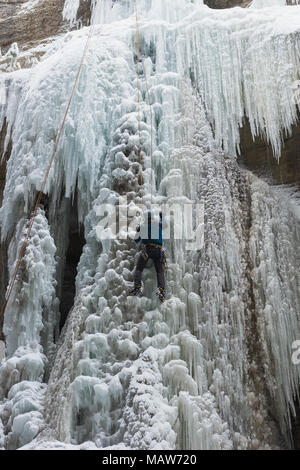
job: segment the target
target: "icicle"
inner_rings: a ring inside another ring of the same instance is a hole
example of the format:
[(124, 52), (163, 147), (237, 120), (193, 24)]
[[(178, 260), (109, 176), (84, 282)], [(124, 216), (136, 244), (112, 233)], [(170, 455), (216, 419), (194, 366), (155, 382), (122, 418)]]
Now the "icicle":
[(251, 5), (250, 3), (249, 8), (268, 8), (280, 6), (286, 6), (287, 2), (287, 0), (252, 0)]
[[(141, 0), (140, 5), (141, 60), (143, 54), (148, 87), (141, 62), (138, 66), (141, 89), (141, 150), (146, 186), (139, 188), (137, 155), (139, 148), (135, 51), (136, 26), (132, 1), (94, 3), (95, 20), (102, 24), (94, 35), (46, 189), (54, 214), (63, 196), (70, 198), (77, 192), (80, 223), (84, 224), (86, 243), (78, 268), (75, 303), (64, 330), (46, 391), (41, 383), (46, 363), (46, 351), (41, 348), (42, 312), (45, 306), (48, 327), (46, 343), (51, 351), (51, 324), (55, 324), (55, 248), (46, 218), (41, 212), (25, 264), (28, 269), (27, 284), (20, 278), (6, 317), (7, 357), (0, 369), (1, 395), (10, 394), (9, 413), (14, 413), (13, 432), (16, 446), (34, 438), (34, 429), (40, 429), (40, 414), (43, 410), (55, 447), (58, 441), (101, 448), (175, 449), (179, 448), (276, 448), (279, 440), (269, 413), (270, 398), (264, 389), (273, 390), (271, 398), (282, 434), (290, 432), (287, 409), (299, 383), (299, 370), (289, 362), (290, 346), (299, 333), (298, 220), (287, 204), (228, 157), (236, 154), (239, 144), (239, 128), (248, 116), (253, 136), (261, 134), (272, 144), (276, 157), (280, 155), (282, 134), (291, 131), (299, 107), (293, 99), (294, 85), (300, 71), (297, 34), (300, 24), (294, 8), (273, 9), (210, 10), (202, 1)], [(80, 30), (60, 37), (49, 46), (43, 60), (31, 70), (8, 73), (0, 118), (11, 130), (12, 147), (1, 214), (2, 237), (10, 239), (10, 268), (15, 261), (22, 228), (43, 177), (79, 63), (88, 31)], [(187, 237), (165, 241), (169, 261), (167, 302), (158, 307), (154, 291), (156, 286), (153, 268), (144, 270), (144, 297), (127, 299), (136, 252), (132, 239), (98, 237), (99, 206), (107, 203), (115, 206), (127, 196), (126, 209), (149, 200), (151, 128), (153, 133), (154, 202), (182, 205), (194, 201), (205, 207), (204, 246), (189, 251)], [(34, 396), (26, 417), (17, 415), (22, 387)], [(56, 221), (50, 229), (60, 235)], [(151, 121), (147, 87), (153, 113)], [(6, 413), (1, 402), (0, 417)], [(70, 14), (75, 19), (75, 2)], [(46, 405), (41, 411), (40, 398)], [(262, 375), (259, 365), (266, 367)]]
[(64, 4), (63, 15), (64, 20), (65, 20), (69, 21), (70, 25), (71, 26), (72, 26), (76, 23), (77, 15), (78, 10), (80, 5), (80, 0), (66, 0)]

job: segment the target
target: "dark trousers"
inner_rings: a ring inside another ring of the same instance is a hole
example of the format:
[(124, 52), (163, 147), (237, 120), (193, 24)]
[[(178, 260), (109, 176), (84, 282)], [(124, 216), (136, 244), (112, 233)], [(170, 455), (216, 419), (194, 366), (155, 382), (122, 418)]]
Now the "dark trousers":
[(139, 256), (135, 272), (134, 283), (135, 287), (141, 286), (142, 274), (145, 267), (149, 259), (153, 260), (156, 271), (157, 277), (157, 284), (159, 288), (165, 289), (165, 256), (164, 252), (160, 247), (156, 246), (148, 245), (144, 245)]

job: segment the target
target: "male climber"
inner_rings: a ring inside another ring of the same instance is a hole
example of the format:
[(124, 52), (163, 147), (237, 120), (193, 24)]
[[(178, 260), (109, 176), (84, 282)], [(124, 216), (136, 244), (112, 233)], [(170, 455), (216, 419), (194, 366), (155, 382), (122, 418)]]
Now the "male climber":
[(142, 225), (137, 227), (137, 234), (135, 240), (141, 251), (137, 262), (134, 279), (134, 288), (129, 292), (128, 296), (137, 296), (141, 295), (141, 287), (142, 273), (149, 259), (153, 260), (157, 275), (157, 281), (158, 289), (157, 293), (159, 300), (163, 303), (165, 300), (165, 276), (166, 256), (162, 247), (163, 243), (163, 239), (162, 235), (163, 229), (167, 227), (167, 219), (164, 217), (160, 211), (159, 216), (156, 220), (152, 211), (148, 211), (145, 216), (145, 219)]

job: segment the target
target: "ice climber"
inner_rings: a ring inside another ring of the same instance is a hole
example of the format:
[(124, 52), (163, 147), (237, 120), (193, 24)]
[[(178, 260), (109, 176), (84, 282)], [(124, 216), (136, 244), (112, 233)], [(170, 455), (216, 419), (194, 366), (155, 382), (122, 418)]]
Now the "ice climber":
[(135, 270), (134, 281), (134, 288), (129, 292), (129, 296), (141, 296), (142, 274), (144, 269), (149, 259), (152, 259), (156, 270), (157, 278), (157, 287), (158, 285), (157, 296), (161, 302), (165, 302), (165, 280), (166, 256), (162, 246), (163, 246), (163, 229), (168, 226), (167, 219), (163, 217), (162, 212), (159, 213), (159, 217), (155, 218), (153, 212), (148, 211), (144, 217), (144, 222), (137, 227), (137, 232), (135, 240), (140, 249), (140, 253)]

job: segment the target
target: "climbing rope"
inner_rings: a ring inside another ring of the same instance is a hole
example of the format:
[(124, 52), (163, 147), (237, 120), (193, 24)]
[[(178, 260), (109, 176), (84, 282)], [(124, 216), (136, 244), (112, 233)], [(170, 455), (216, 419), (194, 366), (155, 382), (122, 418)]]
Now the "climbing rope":
[(150, 112), (150, 189), (151, 201), (151, 205), (152, 207), (153, 193), (153, 165), (152, 163), (153, 159), (153, 136), (152, 115), (153, 117), (152, 111), (152, 107), (149, 88), (148, 86), (147, 75), (145, 66), (144, 62), (144, 58), (142, 58), (143, 71), (145, 79), (146, 89), (148, 100)]
[[(46, 184), (54, 161), (70, 108), (78, 83), (81, 72), (87, 53), (94, 30), (94, 24), (92, 24), (90, 29), (81, 60), (75, 79), (74, 83), (61, 125), (59, 129), (53, 150), (34, 208), (29, 223), (23, 243), (22, 243), (19, 255), (0, 310), (0, 319), (4, 314), (10, 297), (26, 250), (27, 243), (30, 237), (32, 229), (43, 195)], [(136, 68), (138, 95), (138, 126), (139, 146), (138, 155), (140, 166), (142, 169), (141, 120), (141, 84), (139, 74), (139, 59), (140, 55), (139, 51), (140, 45), (139, 22), (138, 13), (138, 5), (137, 0), (134, 0), (135, 4), (136, 24)], [(151, 131), (150, 156), (151, 168), (150, 178), (151, 194), (151, 206), (152, 204), (152, 165), (153, 143), (152, 114), (152, 109), (150, 96), (144, 59), (142, 58), (143, 71), (145, 79), (148, 100), (150, 109)], [(142, 173), (140, 173), (140, 184), (142, 185), (143, 181), (142, 177)]]
[[(135, 7), (136, 29), (136, 71), (138, 102), (138, 129), (139, 143), (138, 156), (140, 167), (140, 183), (142, 186), (143, 182), (141, 170), (142, 166), (142, 156), (141, 151), (142, 147), (141, 140), (141, 83), (139, 73), (140, 49), (140, 35), (138, 7), (138, 0), (134, 0)], [(149, 106), (150, 114), (150, 179), (150, 183), (151, 205), (152, 208), (153, 192), (152, 188), (153, 178), (152, 166), (153, 154), (153, 141), (152, 112), (152, 107), (149, 87), (148, 85), (147, 74), (143, 56), (142, 55), (141, 59), (145, 81), (146, 88), (146, 92)]]
[(135, 4), (136, 29), (136, 67), (137, 89), (137, 99), (138, 105), (137, 103), (138, 115), (138, 136), (139, 140), (138, 153), (138, 159), (140, 167), (139, 178), (139, 184), (141, 185), (143, 184), (142, 171), (142, 159), (141, 146), (142, 148), (141, 141), (141, 84), (139, 74), (139, 48), (140, 44), (139, 33), (139, 28), (138, 9), (137, 0), (134, 0)]
[(19, 271), (22, 260), (26, 250), (27, 243), (30, 237), (34, 221), (36, 217), (38, 210), (48, 178), (51, 169), (56, 155), (59, 144), (68, 114), (78, 83), (81, 72), (94, 30), (94, 24), (92, 24), (86, 41), (81, 60), (76, 76), (72, 90), (65, 112), (55, 143), (51, 157), (39, 192), (33, 212), (31, 216), (25, 237), (21, 247), (17, 262), (7, 289), (4, 300), (1, 306), (0, 315), (0, 319), (4, 314), (11, 294)]

